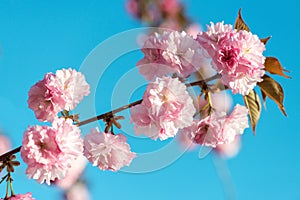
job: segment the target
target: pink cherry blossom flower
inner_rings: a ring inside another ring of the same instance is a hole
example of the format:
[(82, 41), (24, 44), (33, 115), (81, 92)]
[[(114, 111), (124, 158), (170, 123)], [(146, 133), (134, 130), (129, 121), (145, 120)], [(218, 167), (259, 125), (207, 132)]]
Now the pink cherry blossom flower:
[(264, 69), (263, 71), (265, 58), (262, 54), (265, 49), (264, 45), (259, 39), (256, 35), (252, 35), (250, 32), (244, 31), (238, 31), (240, 32), (228, 33), (221, 39), (219, 43), (220, 45), (214, 58), (213, 59), (216, 64), (216, 70), (222, 74), (222, 79), (223, 83), (231, 88), (234, 94), (239, 93), (243, 95), (247, 95), (256, 85), (257, 83), (262, 81), (262, 77), (265, 73)]
[[(244, 129), (249, 127), (248, 122), (248, 109), (244, 106), (237, 104), (234, 108), (232, 112), (226, 119), (225, 123), (223, 127), (223, 131), (226, 133), (231, 133), (235, 132), (237, 134), (235, 135), (241, 134), (243, 134), (244, 130)], [(229, 140), (232, 141), (235, 139), (235, 136), (234, 137), (232, 133), (233, 138), (232, 136)]]
[(47, 73), (44, 77), (44, 79), (38, 82), (30, 88), (28, 99), (27, 101), (28, 103), (28, 107), (33, 110), (37, 119), (41, 121), (53, 121), (53, 120), (57, 115), (57, 113), (63, 110), (66, 104), (62, 91), (60, 89), (60, 84), (56, 79), (55, 75), (51, 73)]
[(191, 126), (184, 129), (182, 131), (187, 133), (185, 134), (190, 134), (190, 138), (196, 143), (201, 145), (215, 147), (220, 144), (227, 144), (233, 142), (236, 136), (243, 133), (244, 129), (248, 127), (248, 120), (247, 116), (248, 112), (246, 107), (237, 104), (232, 113), (228, 117), (225, 112), (214, 112), (210, 115), (200, 120), (195, 120)]
[(148, 51), (148, 56), (143, 58), (143, 59), (138, 62), (137, 65), (139, 69), (139, 73), (142, 74), (145, 79), (150, 81), (155, 79), (157, 77), (161, 77), (168, 74), (175, 73), (175, 71), (166, 64), (160, 64), (166, 62), (163, 60), (152, 60), (151, 56), (155, 57), (159, 54), (158, 50), (153, 49)]
[(76, 105), (82, 101), (83, 97), (89, 95), (90, 91), (90, 87), (88, 83), (86, 81), (84, 76), (81, 72), (77, 72), (76, 70), (70, 68), (68, 69), (57, 70), (56, 73), (56, 78), (60, 83), (61, 88), (60, 88), (66, 102), (66, 104), (64, 108), (66, 110), (73, 110), (76, 106)]
[[(158, 136), (160, 132), (160, 125), (159, 121), (156, 116), (152, 116), (150, 113), (150, 109), (148, 109), (145, 105), (141, 104), (137, 105), (130, 109), (131, 117), (131, 122), (135, 123), (134, 130), (137, 135), (140, 135), (144, 133), (144, 134), (151, 138), (156, 139)], [(174, 126), (172, 129), (163, 130), (170, 135), (170, 137), (176, 134), (177, 130)], [(164, 135), (166, 138), (167, 140), (167, 135)]]
[(62, 118), (58, 119), (56, 118), (53, 122), (52, 127), (44, 126), (38, 126), (28, 127), (24, 134), (22, 142), (21, 155), (22, 159), (28, 166), (26, 170), (26, 173), (29, 178), (37, 179), (38, 183), (43, 183), (44, 181), (50, 186), (50, 181), (54, 181), (55, 179), (59, 179), (64, 178), (68, 170), (71, 166), (71, 162), (78, 157), (82, 153), (83, 149), (83, 145), (82, 140), (80, 137), (80, 129), (76, 126), (72, 124), (72, 120)]
[(70, 110), (74, 109), (79, 102), (83, 99), (83, 97), (89, 95), (89, 86), (86, 82), (84, 77), (81, 73), (71, 69), (64, 69), (60, 70), (57, 70), (56, 74), (48, 73), (45, 75), (44, 79), (38, 82), (30, 88), (28, 100), (27, 100), (29, 108), (31, 108), (35, 113), (37, 119), (41, 121), (47, 121), (52, 122), (59, 112), (63, 110)]
[(176, 137), (177, 139), (177, 141), (182, 149), (189, 151), (193, 151), (192, 150), (196, 149), (197, 145), (197, 144), (193, 142), (194, 141), (190, 138), (190, 134), (187, 132), (180, 131)]
[(201, 33), (198, 35), (197, 40), (208, 52), (212, 59), (213, 66), (222, 76), (223, 84), (229, 87), (235, 95), (237, 93), (244, 95), (246, 95), (256, 86), (257, 82), (261, 82), (265, 71), (263, 70), (265, 58), (262, 53), (265, 49), (265, 45), (260, 40), (258, 36), (244, 30), (237, 31), (232, 29), (231, 25), (223, 25), (223, 23), (218, 23), (215, 25), (213, 24), (209, 27), (207, 32)]
[(102, 133), (97, 130), (99, 129), (92, 129), (90, 134), (86, 135), (84, 139), (84, 154), (89, 161), (95, 166), (102, 170), (107, 170), (118, 171), (121, 167), (125, 166), (129, 166), (132, 161), (136, 156), (136, 154), (130, 151), (130, 146), (126, 141), (126, 137), (120, 134), (116, 135), (109, 133)]
[(194, 23), (192, 24), (191, 24), (187, 27), (186, 32), (194, 38), (197, 38), (197, 36), (199, 33), (200, 31), (201, 33), (202, 29), (201, 25)]
[(145, 42), (142, 51), (144, 54), (144, 58), (137, 63), (137, 67), (141, 70), (138, 71), (148, 80), (153, 80), (157, 77), (161, 77), (168, 74), (172, 73), (176, 73), (180, 77), (187, 77), (194, 72), (202, 67), (202, 64), (206, 58), (206, 53), (194, 39), (189, 35), (184, 32), (172, 31), (165, 31), (161, 34), (157, 33), (152, 34)]
[(211, 24), (209, 27), (207, 24), (207, 31), (205, 32), (199, 32), (197, 39), (197, 40), (202, 47), (206, 49), (210, 56), (213, 57), (215, 54), (215, 49), (218, 45), (218, 43), (223, 36), (224, 38), (225, 33), (231, 32), (233, 30), (232, 25), (229, 25), (225, 24), (224, 26), (224, 22), (220, 22), (215, 24), (211, 22)]
[(32, 193), (29, 192), (25, 194), (20, 194), (9, 197), (7, 200), (36, 200), (32, 197)]
[(186, 127), (191, 125), (193, 121), (193, 116), (196, 111), (192, 99), (186, 90), (186, 86), (176, 78), (166, 77), (161, 78), (157, 78), (155, 82), (149, 83), (143, 97), (143, 101), (141, 105), (138, 105), (130, 109), (131, 115), (131, 120), (135, 125), (134, 129), (137, 135), (145, 134), (147, 136), (155, 140), (158, 138), (161, 140), (164, 140), (170, 137), (174, 137), (178, 131), (178, 129)]
[(227, 93), (223, 91), (224, 92), (222, 92), (211, 94), (211, 98), (212, 104), (217, 111), (223, 111), (227, 113), (232, 107), (232, 97)]
[(163, 51), (167, 48), (167, 45), (165, 41), (167, 36), (167, 32), (164, 32), (164, 34), (155, 33), (151, 35), (145, 40), (143, 48), (141, 50), (144, 54), (144, 58), (137, 62), (137, 66), (139, 69), (139, 73), (141, 73), (144, 77), (144, 78), (148, 80), (152, 80), (156, 78), (156, 77), (160, 77), (166, 75), (166, 74), (175, 73), (174, 69), (172, 69), (164, 59), (162, 55)]
[(11, 146), (11, 142), (10, 142), (9, 138), (4, 135), (3, 136), (0, 132), (0, 155), (10, 150)]
[(67, 200), (88, 200), (90, 199), (90, 195), (87, 186), (85, 184), (78, 182), (77, 182), (70, 188), (66, 191), (65, 198)]
[(140, 12), (139, 9), (139, 4), (138, 0), (127, 0), (126, 4), (126, 8), (127, 12), (136, 17), (137, 17), (141, 14), (138, 13)]
[(216, 146), (215, 150), (218, 154), (219, 155), (223, 158), (229, 159), (227, 158), (232, 158), (237, 155), (241, 147), (241, 139), (239, 135), (236, 135), (236, 136), (233, 142), (226, 144), (220, 144)]
[(63, 179), (58, 179), (54, 181), (55, 185), (65, 190), (67, 190), (72, 187), (72, 185), (76, 183), (76, 182), (80, 177), (80, 176), (83, 172), (85, 168), (87, 163), (87, 159), (83, 155), (79, 155), (79, 157), (71, 162), (71, 166), (66, 175)]
[[(227, 92), (223, 91), (221, 92), (215, 93), (211, 93), (210, 96), (213, 109), (217, 111), (218, 112), (224, 112), (228, 113), (228, 112), (232, 107), (232, 98)], [(199, 109), (200, 111), (208, 102), (202, 98), (198, 101)]]
[(166, 42), (168, 44), (166, 49), (163, 53), (164, 58), (172, 67), (176, 72), (179, 77), (186, 77), (188, 76), (197, 70), (202, 67), (202, 63), (205, 58), (206, 53), (194, 39), (190, 36), (184, 32), (172, 31), (168, 36)]
[(164, 0), (160, 1), (161, 10), (169, 15), (173, 16), (175, 15), (180, 11), (181, 7), (181, 6), (178, 0)]

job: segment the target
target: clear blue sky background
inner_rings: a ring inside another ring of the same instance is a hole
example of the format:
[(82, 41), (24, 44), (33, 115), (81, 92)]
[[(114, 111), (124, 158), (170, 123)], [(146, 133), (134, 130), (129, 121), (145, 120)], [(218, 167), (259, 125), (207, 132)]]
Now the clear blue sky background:
[[(273, 102), (267, 101), (267, 111), (263, 111), (261, 119), (257, 127), (257, 137), (253, 136), (249, 128), (243, 136), (243, 147), (238, 156), (231, 160), (225, 162), (218, 159), (212, 154), (203, 159), (198, 159), (198, 151), (186, 153), (169, 166), (153, 172), (137, 174), (121, 172), (117, 173), (101, 171), (89, 165), (85, 173), (93, 199), (226, 199), (220, 174), (226, 175), (229, 169), (231, 176), (226, 185), (234, 188), (233, 196), (237, 199), (249, 200), (258, 199), (300, 199), (300, 160), (299, 156), (300, 144), (299, 124), (300, 114), (298, 87), (299, 81), (299, 38), (300, 24), (298, 15), (300, 7), (296, 0), (276, 1), (267, 0), (263, 1), (253, 0), (220, 0), (214, 1), (186, 0), (185, 3), (188, 15), (195, 21), (204, 25), (211, 21), (216, 22), (223, 20), (227, 23), (233, 23), (239, 8), (243, 8), (243, 16), (253, 32), (262, 37), (273, 35), (267, 46), (266, 55), (275, 56), (279, 58), (284, 66), (291, 71), (292, 80), (276, 77), (285, 89), (285, 104), (288, 115), (287, 119), (282, 115)], [(46, 72), (51, 72), (64, 67), (80, 68), (84, 60), (97, 45), (114, 35), (133, 28), (142, 26), (127, 14), (124, 7), (126, 1), (112, 1), (106, 2), (93, 0), (87, 1), (42, 1), (0, 0), (0, 77), (0, 126), (6, 134), (10, 135), (15, 147), (21, 144), (22, 135), (27, 126), (37, 124), (33, 112), (27, 108), (27, 93), (30, 87), (37, 81), (41, 79)], [(122, 75), (135, 66), (136, 61), (141, 58), (142, 54), (136, 52), (123, 55), (112, 63), (102, 76), (97, 88), (97, 92), (92, 98), (96, 98), (95, 112), (102, 113), (111, 109), (111, 91)], [(60, 198), (61, 193), (59, 189), (38, 184), (33, 180), (28, 180), (24, 173), (26, 165), (22, 163), (15, 175), (15, 191), (21, 194), (31, 190), (35, 199), (50, 200)], [(129, 134), (129, 141), (134, 151), (142, 153), (159, 151), (170, 144), (171, 140), (160, 143), (144, 139), (138, 139)], [(100, 54), (98, 62), (105, 59), (117, 46), (113, 46)], [(119, 95), (118, 101), (115, 105), (127, 104), (128, 100)], [(132, 101), (141, 96), (142, 89), (133, 94)], [(4, 183), (0, 188), (0, 196), (4, 196)], [(158, 161), (148, 160), (145, 165)], [(127, 80), (131, 83), (140, 78)], [(124, 41), (120, 46), (125, 45), (129, 41)], [(88, 130), (92, 125), (83, 128)]]

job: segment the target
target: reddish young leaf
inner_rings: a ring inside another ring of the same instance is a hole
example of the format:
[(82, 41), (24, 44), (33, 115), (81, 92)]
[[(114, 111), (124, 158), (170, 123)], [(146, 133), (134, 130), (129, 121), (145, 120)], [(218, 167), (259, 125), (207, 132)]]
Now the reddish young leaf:
[(260, 39), (263, 44), (264, 42), (265, 46), (266, 44), (271, 37), (270, 35), (269, 37)]
[(266, 96), (270, 98), (277, 104), (279, 108), (286, 117), (287, 115), (285, 109), (283, 105), (284, 95), (283, 89), (280, 84), (273, 79), (267, 75), (264, 75), (263, 80), (262, 82), (258, 83), (258, 85)]
[(254, 90), (251, 90), (248, 95), (246, 95), (244, 96), (244, 100), (245, 104), (248, 109), (249, 113), (250, 121), (252, 128), (253, 134), (256, 135), (256, 131), (255, 131), (257, 123), (260, 117), (261, 111), (261, 105), (259, 97)]
[(238, 16), (235, 22), (234, 27), (235, 29), (240, 30), (245, 30), (249, 32), (250, 30), (246, 23), (244, 21), (241, 15), (241, 9), (239, 9)]
[(284, 69), (278, 59), (274, 57), (267, 57), (264, 64), (265, 68), (265, 70), (272, 74), (276, 74), (282, 76), (286, 78), (290, 78), (292, 77), (288, 76), (282, 72), (289, 72), (289, 71)]

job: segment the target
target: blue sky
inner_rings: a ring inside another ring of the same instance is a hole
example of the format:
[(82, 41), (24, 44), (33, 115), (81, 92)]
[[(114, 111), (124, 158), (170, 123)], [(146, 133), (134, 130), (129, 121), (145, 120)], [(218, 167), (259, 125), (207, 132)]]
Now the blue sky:
[[(282, 115), (275, 104), (269, 100), (257, 127), (257, 137), (253, 136), (249, 128), (242, 137), (243, 146), (238, 156), (228, 161), (223, 161), (211, 154), (203, 159), (198, 159), (198, 151), (185, 153), (165, 168), (148, 173), (133, 173), (123, 172), (117, 173), (102, 171), (89, 165), (85, 173), (91, 193), (92, 199), (226, 199), (223, 189), (222, 176), (230, 175), (228, 187), (233, 186), (235, 199), (300, 199), (300, 160), (299, 156), (300, 144), (300, 135), (297, 130), (300, 117), (300, 110), (298, 90), (300, 62), (298, 58), (299, 41), (297, 38), (300, 28), (297, 14), (300, 7), (296, 0), (276, 1), (267, 0), (263, 1), (254, 0), (226, 1), (198, 1), (186, 0), (185, 3), (188, 15), (195, 21), (204, 25), (210, 22), (226, 21), (224, 23), (233, 23), (239, 8), (243, 8), (243, 16), (253, 32), (261, 37), (273, 36), (268, 43), (265, 55), (278, 57), (283, 65), (291, 71), (292, 80), (275, 77), (282, 85), (285, 91), (285, 106), (289, 117)], [(93, 69), (103, 72), (95, 86), (95, 94), (85, 100), (84, 106), (92, 99), (96, 104), (90, 105), (94, 109), (81, 114), (86, 118), (90, 112), (102, 113), (141, 97), (144, 82), (134, 69), (134, 65), (143, 55), (137, 51), (127, 51), (126, 47), (130, 46), (131, 50), (136, 48), (132, 38), (116, 44), (113, 36), (126, 35), (126, 31), (141, 27), (140, 23), (129, 16), (124, 9), (125, 1), (113, 1), (106, 3), (99, 1), (42, 1), (0, 0), (0, 73), (1, 77), (0, 92), (0, 126), (11, 138), (14, 146), (20, 145), (23, 132), (27, 127), (38, 123), (32, 111), (27, 108), (27, 92), (32, 85), (43, 77), (45, 73), (68, 67), (83, 69), (90, 63), (94, 64)], [(133, 150), (140, 153), (153, 153), (148, 160), (143, 161), (142, 167), (153, 166), (178, 155), (178, 151), (172, 149), (173, 140), (155, 142), (145, 138), (137, 138), (129, 131), (133, 128), (124, 122), (124, 128)], [(58, 199), (62, 193), (59, 189), (38, 184), (33, 180), (28, 180), (24, 173), (26, 167), (23, 163), (15, 174), (15, 190), (21, 194), (31, 190), (35, 199)], [(124, 97), (123, 83), (134, 86), (136, 81), (140, 87), (129, 100)], [(109, 58), (122, 47), (127, 52), (109, 63)], [(99, 124), (95, 123), (82, 128), (84, 132)], [(4, 197), (4, 183), (0, 187), (0, 195)], [(93, 71), (87, 74), (87, 80), (92, 81)], [(170, 147), (171, 151), (164, 154), (159, 153)], [(77, 110), (86, 110), (83, 105)], [(111, 102), (111, 96), (116, 98)], [(110, 65), (103, 65), (106, 61)]]

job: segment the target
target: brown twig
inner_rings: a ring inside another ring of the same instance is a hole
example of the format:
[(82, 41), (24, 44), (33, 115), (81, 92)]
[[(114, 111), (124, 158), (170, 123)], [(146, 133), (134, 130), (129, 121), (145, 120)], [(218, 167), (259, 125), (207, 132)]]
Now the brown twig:
[(106, 113), (99, 115), (95, 117), (90, 118), (86, 120), (80, 122), (75, 125), (80, 126), (81, 126), (95, 121), (107, 118), (109, 118), (113, 117), (114, 114), (122, 111), (132, 107), (141, 103), (142, 102), (142, 98), (141, 100), (136, 101), (127, 105), (120, 107), (112, 111), (110, 111)]
[(0, 156), (0, 162), (2, 162), (8, 157), (14, 154), (19, 152), (21, 150), (21, 146), (20, 146), (16, 148), (8, 152), (7, 152)]

